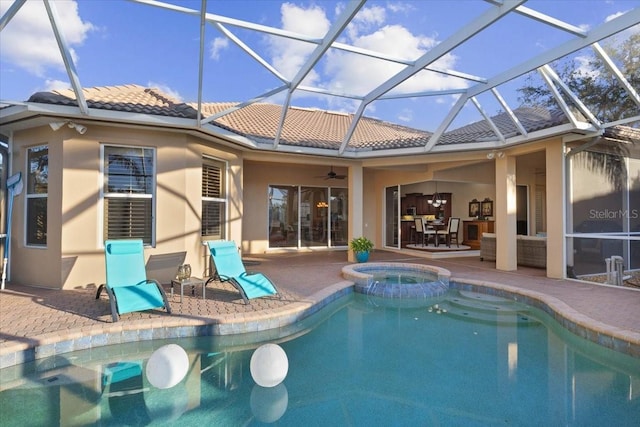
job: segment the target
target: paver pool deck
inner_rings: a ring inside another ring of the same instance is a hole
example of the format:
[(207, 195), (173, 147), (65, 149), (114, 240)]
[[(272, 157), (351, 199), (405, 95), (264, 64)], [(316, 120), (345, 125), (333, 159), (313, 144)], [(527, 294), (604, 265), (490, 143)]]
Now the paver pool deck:
[[(263, 272), (275, 282), (283, 297), (254, 299), (248, 306), (244, 304), (238, 292), (229, 284), (213, 282), (208, 285), (205, 300), (200, 294), (193, 296), (185, 290), (185, 299), (181, 304), (178, 292), (170, 301), (172, 314), (157, 310), (126, 314), (117, 322), (112, 322), (108, 297), (104, 292), (99, 300), (95, 299), (96, 288), (88, 288), (60, 291), (9, 282), (0, 294), (0, 368), (75, 350), (142, 339), (179, 336), (238, 333), (269, 329), (294, 322), (311, 314), (342, 295), (351, 292), (352, 284), (341, 276), (342, 267), (349, 264), (346, 251), (319, 251), (311, 253), (284, 253), (247, 256), (248, 269)], [(640, 358), (640, 289), (606, 286), (576, 281), (546, 278), (544, 269), (519, 267), (516, 271), (507, 272), (496, 270), (494, 262), (480, 261), (478, 256), (432, 260), (414, 251), (399, 252), (376, 250), (371, 255), (369, 262), (393, 262), (427, 264), (448, 269), (451, 273), (451, 280), (478, 290), (509, 296), (538, 306), (551, 314), (568, 329), (588, 339)], [(165, 284), (165, 289), (169, 295), (170, 284)]]

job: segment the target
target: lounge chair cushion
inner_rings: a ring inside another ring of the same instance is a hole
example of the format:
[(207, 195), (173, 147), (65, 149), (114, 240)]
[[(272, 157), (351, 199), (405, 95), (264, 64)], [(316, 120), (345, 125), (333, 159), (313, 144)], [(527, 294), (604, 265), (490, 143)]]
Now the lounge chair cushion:
[(279, 294), (271, 280), (261, 273), (257, 272), (247, 272), (234, 241), (210, 241), (206, 243), (214, 260), (217, 272), (221, 280), (232, 282), (244, 294), (243, 298), (250, 299)]
[[(171, 309), (164, 293), (159, 283), (154, 280), (147, 280), (144, 258), (144, 247), (141, 239), (131, 239), (129, 240), (106, 240), (105, 245), (106, 277), (105, 287), (111, 299), (113, 321), (117, 321), (120, 314), (157, 308), (165, 308), (169, 314)], [(98, 298), (101, 291), (100, 287), (95, 298)]]

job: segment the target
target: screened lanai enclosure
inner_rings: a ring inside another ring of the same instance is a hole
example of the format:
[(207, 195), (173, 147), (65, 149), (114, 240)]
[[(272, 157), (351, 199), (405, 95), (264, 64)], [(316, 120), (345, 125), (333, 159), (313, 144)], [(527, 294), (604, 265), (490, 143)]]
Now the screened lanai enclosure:
[[(17, 0), (0, 2), (0, 140), (4, 177), (22, 171), (29, 186), (18, 199), (11, 246), (22, 265), (33, 265), (47, 248), (52, 274), (41, 273), (40, 282), (56, 276), (56, 286), (71, 286), (97, 272), (98, 262), (86, 255), (101, 250), (104, 236), (126, 237), (141, 234), (149, 251), (187, 252), (196, 266), (205, 239), (231, 239), (245, 252), (346, 250), (351, 239), (365, 234), (379, 248), (403, 250), (415, 240), (410, 227), (416, 213), (462, 219), (461, 239), (479, 244), (483, 232), (496, 234), (499, 270), (517, 269), (514, 251), (508, 249), (520, 234), (547, 239), (546, 269), (550, 277), (583, 277), (603, 273), (620, 263), (626, 271), (640, 268), (640, 171), (638, 155), (640, 140), (640, 2), (513, 0), (387, 1), (363, 0), (309, 2), (197, 0), (152, 1), (148, 0), (83, 1)], [(128, 179), (140, 178), (140, 186), (116, 182), (117, 165), (104, 164), (104, 156), (133, 150), (144, 152), (145, 172), (126, 171)], [(435, 212), (426, 200), (436, 194), (448, 202)], [(471, 220), (494, 221), (487, 229), (465, 226)], [(324, 174), (337, 165), (343, 179), (328, 179)], [(71, 237), (91, 236), (80, 248)], [(46, 157), (48, 176), (35, 166)], [(75, 257), (77, 274), (64, 264)], [(32, 271), (23, 270), (22, 280), (33, 281)]]
[(569, 150), (567, 158), (567, 216), (566, 220), (567, 238), (567, 267), (569, 277), (582, 277), (613, 270), (616, 259), (620, 260), (625, 270), (636, 270), (640, 268), (640, 145), (625, 140), (624, 135), (619, 135), (617, 140), (600, 139), (590, 146), (576, 146)]

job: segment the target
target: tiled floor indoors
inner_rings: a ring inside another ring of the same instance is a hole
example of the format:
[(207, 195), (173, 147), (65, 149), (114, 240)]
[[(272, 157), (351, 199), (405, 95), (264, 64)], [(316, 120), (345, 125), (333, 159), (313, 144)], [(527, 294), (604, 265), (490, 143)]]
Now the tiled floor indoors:
[[(311, 253), (292, 253), (247, 256), (248, 269), (263, 272), (273, 280), (281, 291), (282, 298), (262, 298), (245, 305), (237, 292), (229, 285), (213, 282), (206, 287), (206, 299), (202, 299), (199, 288), (195, 296), (187, 292), (181, 304), (179, 290), (170, 301), (173, 312), (151, 311), (123, 315), (118, 323), (112, 323), (108, 298), (104, 291), (99, 301), (95, 299), (96, 288), (60, 291), (9, 283), (0, 294), (0, 368), (72, 350), (136, 340), (142, 337), (164, 338), (197, 334), (249, 332), (266, 329), (293, 322), (310, 314), (349, 290), (351, 284), (341, 277), (341, 268), (348, 264), (346, 251), (318, 251)], [(377, 250), (371, 254), (370, 262), (383, 261), (424, 263), (442, 267), (451, 271), (453, 281), (475, 284), (490, 282), (511, 294), (515, 292), (529, 301), (540, 301), (554, 312), (562, 312), (561, 322), (567, 327), (590, 339), (640, 357), (640, 290), (545, 278), (545, 270), (520, 267), (515, 272), (496, 271), (494, 262), (483, 262), (477, 257), (430, 259), (415, 251), (396, 252)], [(168, 295), (170, 286), (165, 284)]]

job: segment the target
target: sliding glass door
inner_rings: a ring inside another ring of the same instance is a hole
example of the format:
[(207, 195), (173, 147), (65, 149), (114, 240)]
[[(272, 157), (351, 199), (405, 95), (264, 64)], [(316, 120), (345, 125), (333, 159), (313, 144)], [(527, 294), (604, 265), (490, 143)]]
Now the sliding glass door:
[(347, 245), (348, 203), (348, 190), (344, 188), (283, 186), (269, 186), (269, 214), (268, 223), (269, 247), (273, 248), (326, 247), (339, 247)]
[(399, 237), (400, 233), (399, 224), (399, 198), (400, 186), (393, 186), (385, 188), (385, 219), (384, 217), (385, 225), (384, 233), (385, 239), (385, 246), (400, 248), (400, 241)]
[(348, 218), (348, 190), (343, 188), (330, 188), (330, 223), (329, 225), (331, 246), (347, 246)]
[(268, 225), (269, 247), (297, 247), (298, 241), (299, 219), (298, 210), (298, 187), (292, 186), (269, 186), (269, 212)]
[(300, 206), (301, 218), (301, 246), (311, 247), (324, 246), (328, 245), (327, 229), (328, 227), (328, 188), (305, 187), (301, 187), (301, 202)]

